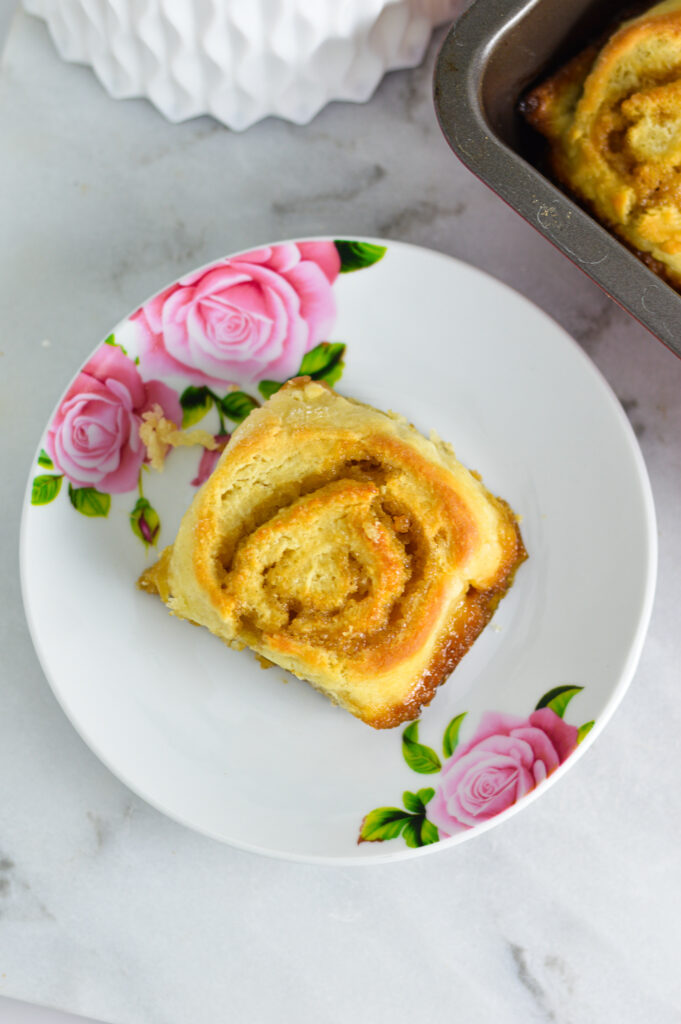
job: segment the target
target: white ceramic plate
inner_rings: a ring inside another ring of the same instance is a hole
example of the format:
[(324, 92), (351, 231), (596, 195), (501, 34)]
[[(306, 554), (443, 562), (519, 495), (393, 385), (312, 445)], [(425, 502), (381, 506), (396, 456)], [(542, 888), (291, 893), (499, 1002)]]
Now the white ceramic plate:
[[(617, 399), (578, 346), (548, 317), (505, 286), (449, 257), (396, 242), (318, 240), (278, 245), (215, 263), (177, 282), (115, 328), (62, 398), (42, 438), (29, 481), (22, 530), (22, 579), (28, 621), (44, 671), (66, 713), (90, 747), (128, 787), (180, 822), (241, 848), (293, 858), (341, 863), (398, 859), (457, 844), (523, 807), (565, 771), (603, 728), (633, 676), (650, 614), (656, 570), (656, 533), (651, 491), (637, 442)], [(136, 448), (140, 413), (156, 400), (177, 417), (180, 397), (186, 415), (214, 433), (228, 432), (241, 410), (233, 397), (216, 411), (233, 384), (259, 399), (262, 380), (280, 381), (302, 369), (337, 378), (340, 343), (346, 346), (338, 390), (379, 407), (400, 411), (425, 432), (435, 429), (520, 515), (529, 557), (491, 623), (414, 727), (375, 732), (276, 667), (264, 672), (248, 652), (231, 652), (209, 633), (169, 616), (160, 601), (134, 589), (138, 574), (173, 537), (193, 493), (201, 452), (195, 448), (173, 451), (162, 475), (141, 468), (143, 450)]]

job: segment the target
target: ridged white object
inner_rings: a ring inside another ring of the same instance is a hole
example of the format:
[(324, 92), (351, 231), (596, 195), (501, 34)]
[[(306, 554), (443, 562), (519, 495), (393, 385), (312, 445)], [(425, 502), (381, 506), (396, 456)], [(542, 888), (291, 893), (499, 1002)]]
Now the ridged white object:
[(239, 131), (272, 114), (300, 124), (306, 123), (331, 100), (367, 101), (387, 70), (415, 66), (422, 60), (433, 26), (454, 17), (462, 0), (23, 0), (26, 10), (45, 19), (62, 58), (90, 65), (113, 98), (146, 97), (170, 120), (175, 122), (206, 113)]

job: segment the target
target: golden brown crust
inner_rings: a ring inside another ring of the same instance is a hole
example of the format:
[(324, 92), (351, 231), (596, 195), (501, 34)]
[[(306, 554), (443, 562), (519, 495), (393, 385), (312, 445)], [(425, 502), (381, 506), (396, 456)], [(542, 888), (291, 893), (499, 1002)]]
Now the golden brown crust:
[(549, 140), (551, 168), (556, 178), (637, 254), (643, 254), (648, 265), (676, 287), (681, 289), (681, 0), (665, 0), (642, 15), (625, 23), (601, 46), (590, 47), (531, 92), (522, 102), (522, 111), (529, 122)]
[(338, 396), (324, 386), (302, 378), (287, 385), (238, 428), (215, 470), (184, 517), (175, 543), (141, 579), (143, 588), (158, 591), (173, 613), (204, 625), (232, 646), (250, 646), (257, 654), (307, 680), (358, 717), (377, 728), (391, 727), (416, 716), (484, 627), (526, 555), (513, 512), (455, 459), (450, 449), (437, 439), (427, 440), (402, 419)]
[(510, 546), (506, 574), (500, 574), (501, 581), (498, 587), (481, 592), (471, 588), (459, 608), (454, 612), (445, 632), (440, 646), (434, 651), (430, 662), (423, 675), (406, 700), (383, 712), (368, 723), (377, 728), (392, 728), (404, 722), (417, 718), (422, 708), (430, 704), (438, 689), (448, 678), (490, 621), (499, 602), (511, 587), (516, 570), (528, 556), (516, 523), (517, 548), (512, 555)]
[(568, 130), (585, 81), (592, 68), (599, 51), (598, 46), (590, 45), (570, 60), (549, 78), (534, 88), (521, 102), (521, 111), (528, 122), (545, 137), (551, 140), (558, 140), (564, 131)]

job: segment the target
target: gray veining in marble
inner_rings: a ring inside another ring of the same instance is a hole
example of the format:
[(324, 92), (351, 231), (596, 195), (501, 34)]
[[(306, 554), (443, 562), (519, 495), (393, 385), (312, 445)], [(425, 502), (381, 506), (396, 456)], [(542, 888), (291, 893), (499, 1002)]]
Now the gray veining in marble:
[[(13, 24), (0, 75), (0, 323), (0, 421), (3, 431), (4, 520), (1, 556), (3, 673), (0, 722), (0, 992), (127, 1024), (215, 1024), (227, 1021), (329, 1022), (435, 1020), (623, 1024), (681, 1022), (681, 875), (678, 856), (681, 838), (681, 630), (681, 364), (453, 159), (437, 128), (429, 94), (437, 36), (421, 69), (390, 74), (366, 106), (332, 104), (305, 129), (269, 120), (238, 136), (205, 119), (171, 127), (144, 101), (113, 102), (87, 69), (61, 63), (42, 24), (20, 13)], [(20, 601), (16, 550), (21, 499), (34, 446), (53, 405), (75, 368), (114, 322), (147, 296), (188, 269), (223, 253), (272, 239), (338, 231), (400, 238), (448, 252), (484, 269), (525, 294), (567, 328), (596, 362), (622, 401), (641, 442), (657, 503), (660, 537), (659, 588), (649, 637), (632, 688), (600, 741), (554, 789), (503, 827), (447, 853), (388, 867), (354, 870), (289, 864), (247, 855), (195, 835), (152, 810), (112, 777), (77, 736), (51, 695), (30, 643)]]

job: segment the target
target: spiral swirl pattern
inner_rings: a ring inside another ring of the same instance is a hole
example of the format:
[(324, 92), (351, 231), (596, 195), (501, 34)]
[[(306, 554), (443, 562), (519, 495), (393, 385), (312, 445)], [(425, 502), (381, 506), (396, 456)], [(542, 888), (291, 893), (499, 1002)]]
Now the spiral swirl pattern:
[(666, 0), (639, 17), (622, 25), (603, 46), (593, 45), (528, 95), (522, 105), (527, 118), (550, 142), (552, 167), (558, 179), (579, 197), (647, 263), (681, 289), (681, 0)]
[(307, 680), (362, 719), (381, 728), (414, 717), (481, 631), (525, 554), (513, 514), (503, 502), (492, 497), (441, 442), (426, 440), (404, 421), (335, 395), (327, 387), (302, 379), (289, 384), (241, 426), (183, 520), (175, 543), (142, 582), (149, 589), (157, 589), (174, 613), (204, 625), (233, 646), (245, 646)]

